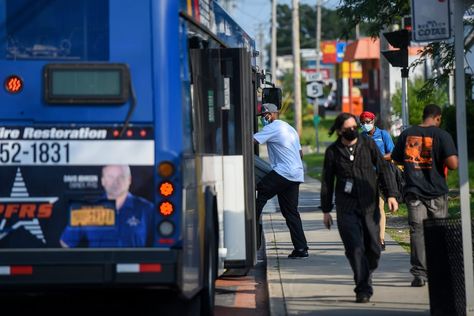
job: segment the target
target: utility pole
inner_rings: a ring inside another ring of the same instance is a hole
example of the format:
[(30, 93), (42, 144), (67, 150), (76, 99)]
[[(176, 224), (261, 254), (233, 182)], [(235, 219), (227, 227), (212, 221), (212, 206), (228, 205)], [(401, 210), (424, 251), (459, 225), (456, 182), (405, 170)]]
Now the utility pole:
[(295, 117), (295, 121), (296, 129), (299, 135), (303, 134), (302, 133), (302, 115), (301, 92), (301, 76), (300, 53), (299, 24), (299, 0), (292, 0), (292, 31), (293, 35), (292, 42), (293, 57), (294, 71), (294, 97)]
[(264, 69), (264, 61), (263, 57), (264, 47), (264, 42), (263, 25), (264, 24), (260, 23), (258, 25), (258, 37), (257, 35), (258, 41), (258, 46), (260, 51), (259, 58), (259, 65), (261, 69)]
[(321, 32), (321, 1), (323, 0), (317, 0), (317, 17), (316, 38), (316, 71), (317, 75), (321, 80), (320, 65), (320, 52)]
[[(316, 75), (318, 79), (322, 79), (320, 65), (320, 52), (321, 30), (321, 0), (317, 0), (317, 13), (316, 36), (316, 51), (315, 49), (316, 57)], [(315, 143), (318, 154), (320, 152), (319, 139), (319, 121), (320, 123), (318, 98), (316, 97), (313, 104), (313, 118), (315, 129)]]
[[(379, 117), (382, 121), (382, 126), (386, 129), (391, 128), (391, 116), (392, 108), (390, 100), (390, 65), (388, 61), (384, 58), (380, 58), (380, 115)], [(389, 50), (389, 45), (387, 41), (382, 32), (379, 36), (380, 42), (380, 48), (381, 52)], [(387, 32), (387, 29), (383, 30)]]
[(408, 99), (408, 81), (409, 69), (406, 67), (402, 67), (401, 70), (401, 80), (402, 98), (401, 102), (402, 122), (402, 131), (409, 127), (409, 120)]
[(272, 0), (272, 19), (271, 34), (272, 38), (271, 45), (271, 72), (275, 83), (276, 77), (276, 68), (277, 48), (277, 41), (276, 37), (277, 33), (276, 25), (277, 23), (276, 18), (277, 4), (277, 0)]

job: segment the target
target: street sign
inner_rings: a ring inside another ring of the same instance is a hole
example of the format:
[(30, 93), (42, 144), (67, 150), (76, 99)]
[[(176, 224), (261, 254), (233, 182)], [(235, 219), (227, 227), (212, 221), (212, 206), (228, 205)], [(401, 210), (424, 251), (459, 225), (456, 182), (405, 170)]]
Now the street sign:
[(311, 82), (307, 84), (306, 88), (307, 96), (311, 98), (317, 98), (323, 96), (323, 86), (321, 83), (317, 82)]
[(304, 75), (306, 75), (306, 81), (308, 82), (317, 81), (322, 79), (322, 74), (320, 73), (312, 72), (308, 72)]
[(314, 115), (313, 118), (313, 122), (315, 127), (318, 127), (319, 123), (320, 123), (321, 119), (319, 115)]
[(445, 40), (451, 38), (450, 15), (450, 0), (440, 0), (436, 1), (430, 0), (412, 0), (411, 2), (413, 22), (412, 20), (413, 41), (418, 42), (429, 42)]

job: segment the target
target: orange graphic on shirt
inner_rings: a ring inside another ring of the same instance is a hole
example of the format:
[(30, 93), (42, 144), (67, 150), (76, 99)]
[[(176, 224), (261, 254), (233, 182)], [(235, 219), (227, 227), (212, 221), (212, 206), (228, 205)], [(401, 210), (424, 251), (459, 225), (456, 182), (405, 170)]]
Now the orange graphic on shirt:
[(404, 158), (405, 162), (412, 163), (415, 169), (432, 169), (432, 150), (433, 140), (431, 137), (413, 136), (407, 136), (405, 148), (405, 156)]

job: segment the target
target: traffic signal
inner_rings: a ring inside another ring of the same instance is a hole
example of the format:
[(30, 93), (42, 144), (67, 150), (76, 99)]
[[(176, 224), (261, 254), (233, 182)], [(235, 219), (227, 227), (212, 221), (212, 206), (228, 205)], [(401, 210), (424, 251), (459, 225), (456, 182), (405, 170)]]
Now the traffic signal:
[(404, 16), (402, 19), (402, 29), (407, 29), (405, 30), (411, 31), (412, 29), (412, 21), (411, 16)]
[(382, 53), (387, 60), (392, 66), (405, 68), (408, 67), (408, 47), (410, 43), (411, 37), (411, 32), (405, 29), (397, 31), (383, 33), (383, 35), (391, 46), (399, 49), (397, 50), (382, 51)]

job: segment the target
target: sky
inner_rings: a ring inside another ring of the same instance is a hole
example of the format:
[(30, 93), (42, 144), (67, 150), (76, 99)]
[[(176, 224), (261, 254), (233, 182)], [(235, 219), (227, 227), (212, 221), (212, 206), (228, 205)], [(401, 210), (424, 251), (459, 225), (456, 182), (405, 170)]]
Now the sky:
[[(271, 0), (233, 0), (234, 7), (230, 13), (234, 18), (252, 38), (256, 38), (259, 26), (261, 23), (264, 30), (268, 30), (270, 26), (271, 14)], [(338, 0), (323, 0), (322, 2), (325, 7), (334, 9), (340, 1)], [(306, 4), (315, 6), (318, 0), (300, 0), (299, 4)], [(289, 0), (277, 0), (277, 4), (286, 4), (291, 7), (293, 1)]]
[[(230, 0), (234, 3), (232, 9), (228, 12), (236, 21), (256, 42), (257, 50), (261, 51), (265, 60), (267, 60), (268, 56), (266, 56), (265, 50), (261, 47), (257, 37), (260, 28), (262, 28), (264, 36), (263, 38), (264, 46), (271, 41), (271, 35), (269, 34), (271, 17), (271, 0)], [(322, 6), (333, 9), (339, 4), (340, 0), (322, 0)], [(299, 0), (299, 4), (306, 4), (315, 6), (318, 0)], [(277, 0), (277, 4), (286, 4), (291, 8), (292, 4), (292, 0)], [(225, 2), (221, 0), (220, 3)]]

